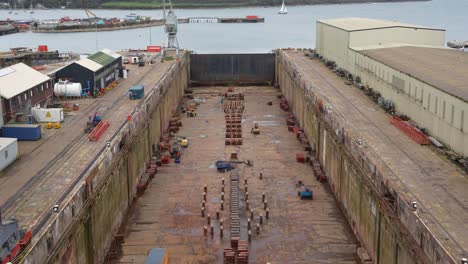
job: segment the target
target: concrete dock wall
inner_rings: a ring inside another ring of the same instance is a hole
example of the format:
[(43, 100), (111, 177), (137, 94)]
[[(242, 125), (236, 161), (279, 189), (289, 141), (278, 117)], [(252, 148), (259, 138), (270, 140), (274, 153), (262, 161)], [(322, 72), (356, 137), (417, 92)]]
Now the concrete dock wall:
[(34, 238), (32, 242), (23, 253), (23, 263), (103, 263), (105, 258), (126, 213), (136, 194), (137, 186), (145, 167), (151, 158), (152, 150), (152, 145), (158, 143), (163, 132), (167, 127), (171, 117), (178, 105), (188, 84), (189, 72), (189, 55), (183, 55), (170, 69), (147, 95), (138, 106), (107, 143), (102, 141), (103, 146), (93, 161), (82, 174), (79, 182), (49, 219), (47, 223)]
[[(312, 84), (302, 78), (300, 70), (293, 65), (283, 54), (284, 51), (277, 51), (276, 68), (278, 84), (289, 105), (290, 109), (295, 115), (308, 138), (312, 147), (319, 159), (328, 178), (330, 187), (356, 235), (360, 241), (364, 250), (357, 252), (366, 252), (370, 258), (369, 263), (454, 263), (452, 259), (413, 210), (410, 203), (415, 199), (405, 192), (397, 192), (393, 189), (392, 184), (399, 184), (395, 175), (386, 166), (379, 157), (359, 144), (359, 132), (346, 121), (321, 94), (317, 94)], [(397, 186), (404, 190), (405, 186)]]

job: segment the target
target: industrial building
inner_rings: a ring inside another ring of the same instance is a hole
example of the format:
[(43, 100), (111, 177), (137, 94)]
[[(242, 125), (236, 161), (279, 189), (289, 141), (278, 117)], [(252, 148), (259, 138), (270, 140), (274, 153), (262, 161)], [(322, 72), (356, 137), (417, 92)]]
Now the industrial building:
[(395, 110), (408, 116), (420, 127), (426, 129), (431, 136), (461, 155), (468, 155), (467, 117), (468, 109), (467, 77), (468, 67), (468, 54), (455, 50), (445, 48), (445, 31), (443, 30), (394, 22), (361, 18), (340, 18), (342, 19), (322, 20), (317, 22), (317, 52), (326, 59), (335, 62), (337, 66), (360, 78), (362, 84), (367, 88), (379, 93), (381, 97), (394, 103)]
[(398, 22), (363, 18), (338, 18), (340, 19), (320, 20), (317, 21), (316, 30), (316, 51), (327, 59), (335, 62), (340, 67), (345, 69), (354, 75), (356, 71), (355, 68), (356, 54), (359, 50), (380, 48), (392, 46), (432, 46), (443, 47), (445, 42), (445, 30), (407, 24)]
[(99, 90), (106, 87), (111, 83), (115, 81), (119, 78), (122, 67), (122, 56), (107, 49), (104, 49), (86, 58), (77, 61), (59, 70), (55, 74), (56, 78), (79, 83), (83, 86), (83, 92), (93, 95), (97, 94)]
[(23, 63), (20, 63), (4, 68), (0, 70), (0, 94), (2, 102), (2, 106), (0, 112), (0, 125), (3, 125), (11, 120), (24, 121), (23, 118), (27, 118), (30, 114), (30, 108), (38, 104), (44, 106), (49, 98), (51, 98), (53, 94), (53, 84), (51, 79), (47, 76), (31, 68)]

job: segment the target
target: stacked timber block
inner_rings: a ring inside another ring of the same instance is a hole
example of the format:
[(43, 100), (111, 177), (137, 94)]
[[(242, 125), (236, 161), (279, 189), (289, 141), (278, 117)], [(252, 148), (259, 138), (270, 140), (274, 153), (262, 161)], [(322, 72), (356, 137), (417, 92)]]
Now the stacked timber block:
[(224, 249), (223, 255), (225, 264), (247, 264), (249, 255), (248, 250), (248, 242), (244, 240), (240, 240), (240, 226), (239, 203), (239, 174), (237, 169), (232, 169), (230, 177), (230, 235), (231, 233), (230, 247)]
[(316, 179), (320, 182), (326, 182), (327, 180), (327, 176), (323, 173), (322, 168), (317, 157), (312, 157), (310, 161), (310, 165), (312, 166)]
[(238, 242), (240, 238), (240, 227), (239, 204), (239, 189), (238, 185), (239, 179), (239, 175), (237, 169), (231, 170), (230, 181), (230, 225), (231, 243), (231, 247), (235, 249), (238, 247)]
[(182, 121), (181, 123), (180, 118), (174, 117), (170, 120), (169, 125), (169, 130), (171, 133), (175, 133), (178, 132), (180, 127), (182, 127)]
[(237, 94), (227, 93), (225, 95), (225, 99), (223, 103), (223, 110), (225, 113), (226, 128), (225, 141), (225, 145), (242, 145), (243, 142), (242, 137), (242, 115), (244, 108), (244, 97), (242, 93)]
[(283, 96), (281, 97), (280, 108), (285, 111), (289, 111), (289, 106), (287, 101), (285, 97)]
[(151, 179), (154, 178), (154, 177), (157, 172), (157, 163), (156, 159), (151, 159), (148, 166), (146, 170), (146, 174), (147, 173), (149, 174)]
[(248, 259), (249, 255), (248, 248), (248, 242), (244, 240), (240, 240), (238, 244), (237, 255), (237, 264), (248, 264)]
[(227, 248), (225, 249), (224, 250), (224, 255), (223, 253), (224, 259), (224, 263), (227, 264), (235, 264), (235, 253), (233, 249), (231, 248)]

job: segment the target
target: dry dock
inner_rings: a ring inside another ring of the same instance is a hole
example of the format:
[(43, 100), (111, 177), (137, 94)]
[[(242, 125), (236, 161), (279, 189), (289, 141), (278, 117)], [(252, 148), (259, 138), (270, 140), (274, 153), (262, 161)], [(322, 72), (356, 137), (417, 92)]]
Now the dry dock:
[[(230, 234), (240, 228), (240, 240), (247, 240), (247, 191), (253, 215), (252, 240), (248, 247), (249, 263), (301, 263), (458, 264), (468, 256), (468, 179), (465, 173), (427, 146), (420, 146), (390, 123), (390, 116), (381, 110), (358, 89), (309, 56), (307, 50), (279, 50), (269, 54), (183, 54), (175, 60), (141, 68), (131, 66), (130, 77), (100, 99), (80, 99), (81, 110), (66, 119), (61, 130), (46, 131), (43, 141), (28, 144), (23, 156), (0, 177), (0, 197), (4, 216), (17, 216), (20, 225), (33, 229), (33, 239), (17, 261), (23, 263), (143, 263), (149, 248), (167, 247), (171, 263), (223, 263), (223, 250), (232, 245)], [(225, 145), (225, 118), (219, 95), (226, 92), (227, 87), (206, 87), (225, 84), (235, 85), (234, 92), (244, 94), (244, 109), (242, 117), (242, 145)], [(170, 133), (188, 137), (189, 147), (182, 151), (181, 163), (159, 164), (159, 144), (169, 138)], [(99, 141), (90, 143), (82, 133), (88, 114), (98, 110), (112, 125)], [(253, 160), (253, 166), (235, 165), (239, 174), (239, 187), (231, 183), (230, 173), (216, 173), (215, 160), (230, 159), (233, 153), (241, 160)], [(188, 90), (199, 104), (196, 117), (182, 117), (182, 126), (178, 132), (179, 120), (174, 117), (182, 102), (187, 107), (193, 102)], [(138, 83), (145, 84), (145, 99), (128, 100), (127, 88)], [(297, 182), (301, 181), (315, 193), (313, 201), (299, 200)], [(214, 235), (208, 230), (205, 238), (203, 226), (208, 226), (207, 216), (202, 217), (201, 212), (204, 184), (207, 189), (205, 216), (210, 214)], [(222, 177), (226, 179), (225, 210), (220, 210)], [(145, 192), (140, 192), (149, 170), (155, 173)], [(220, 237), (220, 220), (216, 219), (217, 209), (223, 219), (224, 237)], [(249, 132), (256, 122), (262, 132), (256, 136)], [(305, 163), (296, 162), (296, 153), (304, 154)], [(263, 192), (267, 201), (268, 219), (262, 197)], [(314, 179), (321, 174), (322, 183)], [(247, 179), (248, 190), (243, 186)]]
[[(248, 190), (251, 208), (254, 209), (254, 224), (258, 223), (260, 214), (265, 215), (261, 195), (265, 193), (270, 216), (261, 226), (259, 235), (254, 234), (250, 249), (249, 263), (355, 263), (356, 241), (328, 186), (315, 180), (310, 166), (296, 162), (296, 153), (304, 153), (304, 146), (300, 144), (293, 133), (288, 131), (286, 124), (287, 114), (280, 109), (279, 90), (269, 87), (247, 87), (237, 88), (233, 91), (245, 94), (245, 110), (243, 114), (243, 146), (225, 146), (225, 136), (224, 113), (221, 106), (219, 93), (226, 92), (225, 86), (218, 88), (194, 88), (194, 97), (206, 99), (199, 107), (195, 118), (182, 118), (183, 127), (176, 135), (186, 135), (191, 146), (183, 152), (181, 164), (172, 164), (162, 167), (147, 190), (137, 201), (130, 215), (124, 232), (125, 236), (122, 248), (123, 255), (117, 260), (110, 260), (109, 263), (143, 263), (150, 248), (163, 247), (169, 249), (169, 263), (223, 263), (222, 252), (230, 244), (229, 223), (229, 210), (220, 211), (221, 193), (221, 178), (229, 179), (229, 173), (219, 173), (213, 165), (216, 160), (229, 158), (232, 152), (238, 153), (239, 160), (254, 160), (254, 166), (239, 165), (241, 189), (240, 213), (241, 217), (241, 238), (247, 239), (247, 214), (243, 188), (244, 179), (248, 179)], [(207, 213), (212, 216), (215, 229), (215, 235), (204, 237), (203, 228), (208, 218), (202, 217), (200, 211), (204, 184), (208, 185)], [(314, 191), (314, 200), (300, 200), (297, 193), (296, 183), (301, 180)], [(214, 217), (219, 210), (224, 221), (224, 238), (220, 238), (219, 221)], [(249, 132), (255, 122), (261, 127), (261, 134), (256, 136)], [(259, 172), (263, 172), (263, 179), (259, 179)], [(266, 104), (270, 101), (274, 102), (271, 107)], [(227, 197), (226, 204), (230, 202)]]

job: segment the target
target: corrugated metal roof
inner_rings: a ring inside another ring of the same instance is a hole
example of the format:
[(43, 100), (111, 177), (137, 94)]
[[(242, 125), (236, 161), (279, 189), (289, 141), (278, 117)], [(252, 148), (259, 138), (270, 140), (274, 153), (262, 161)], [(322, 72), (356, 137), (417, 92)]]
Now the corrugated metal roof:
[(118, 58), (123, 57), (119, 54), (114, 52), (109, 49), (104, 49), (100, 51), (106, 54), (115, 58)]
[(94, 72), (95, 72), (102, 68), (104, 66), (94, 61), (87, 58), (74, 62), (76, 63)]
[(422, 26), (403, 23), (395, 21), (382, 20), (366, 18), (350, 17), (348, 18), (342, 18), (323, 20), (318, 20), (318, 22), (325, 24), (342, 29), (346, 31), (359, 31), (364, 30), (384, 28), (399, 27), (413, 28), (426, 29), (445, 31), (446, 30)]
[(98, 63), (102, 65), (103, 66), (109, 65), (111, 63), (115, 60), (115, 58), (105, 53), (100, 51), (88, 57), (88, 59), (89, 59)]
[(2, 74), (0, 77), (0, 95), (5, 98), (9, 99), (30, 89), (49, 80), (49, 77), (37, 71), (23, 63), (19, 63), (6, 68), (1, 70)]
[(425, 45), (413, 44), (403, 43), (399, 43), (395, 42), (397, 43), (387, 43), (379, 45), (375, 44), (374, 45), (358, 46), (353, 46), (349, 48), (356, 51), (378, 49), (389, 48), (393, 48), (407, 46), (421, 47), (430, 48), (443, 48), (445, 47), (437, 46)]
[(468, 53), (452, 49), (416, 47), (407, 46), (403, 47), (376, 49), (359, 51), (360, 53), (388, 66), (411, 76), (438, 89), (454, 96), (468, 103)]
[(74, 62), (94, 72), (95, 72), (115, 61), (117, 59), (121, 57), (122, 56), (108, 49), (104, 49), (102, 50), (76, 62)]

